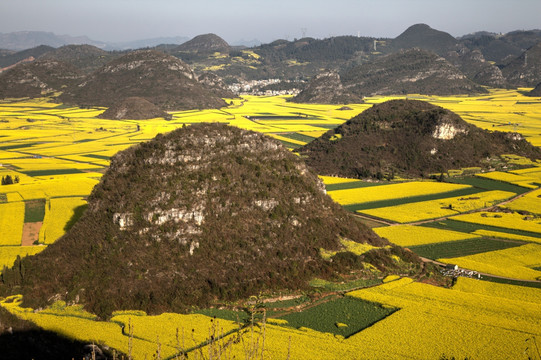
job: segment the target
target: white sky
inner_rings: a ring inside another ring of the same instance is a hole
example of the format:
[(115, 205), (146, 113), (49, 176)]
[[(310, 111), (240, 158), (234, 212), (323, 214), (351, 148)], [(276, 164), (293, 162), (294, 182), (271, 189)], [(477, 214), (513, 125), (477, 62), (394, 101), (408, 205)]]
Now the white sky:
[(302, 37), (303, 31), (308, 36), (319, 38), (342, 35), (354, 35), (382, 37), (395, 37), (415, 23), (425, 23), (436, 29), (448, 32), (455, 37), (478, 31), (504, 32), (541, 28), (541, 0), (266, 0), (200, 0), (196, 1), (174, 0), (0, 0), (0, 33), (19, 31), (46, 31), (74, 36), (85, 35), (94, 40), (109, 41), (124, 41), (165, 36), (182, 36), (191, 37), (206, 33), (214, 33), (233, 43), (241, 39), (251, 40), (255, 38), (265, 43), (281, 38), (293, 39)]

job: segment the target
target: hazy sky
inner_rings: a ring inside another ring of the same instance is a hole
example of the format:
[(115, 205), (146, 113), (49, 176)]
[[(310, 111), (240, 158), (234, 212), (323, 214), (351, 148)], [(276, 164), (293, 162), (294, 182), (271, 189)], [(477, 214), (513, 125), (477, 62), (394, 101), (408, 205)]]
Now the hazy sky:
[(110, 41), (123, 41), (168, 36), (193, 36), (206, 33), (214, 33), (233, 43), (241, 39), (250, 40), (256, 38), (266, 43), (279, 38), (294, 39), (304, 35), (319, 38), (340, 35), (357, 35), (381, 37), (395, 37), (412, 24), (425, 23), (436, 29), (458, 36), (477, 31), (503, 32), (541, 28), (541, 0), (266, 0), (200, 0), (196, 1), (174, 0), (0, 0), (0, 33), (19, 31), (46, 31), (75, 36), (86, 35), (95, 40)]

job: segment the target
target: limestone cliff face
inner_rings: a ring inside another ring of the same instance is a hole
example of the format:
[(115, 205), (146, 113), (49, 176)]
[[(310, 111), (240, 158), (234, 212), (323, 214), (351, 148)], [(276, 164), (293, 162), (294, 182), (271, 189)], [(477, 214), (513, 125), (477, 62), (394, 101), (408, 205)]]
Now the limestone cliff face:
[(446, 140), (450, 140), (454, 138), (457, 134), (462, 134), (467, 133), (467, 130), (463, 128), (459, 128), (453, 124), (451, 123), (441, 123), (443, 124), (438, 124), (434, 130), (433, 134), (432, 136), (436, 139)]

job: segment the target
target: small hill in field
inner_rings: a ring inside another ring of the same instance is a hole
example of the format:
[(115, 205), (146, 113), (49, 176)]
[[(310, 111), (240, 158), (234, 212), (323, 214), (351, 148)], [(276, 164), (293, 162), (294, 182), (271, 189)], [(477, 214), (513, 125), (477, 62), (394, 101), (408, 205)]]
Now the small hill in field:
[(411, 26), (396, 38), (392, 40), (389, 49), (396, 51), (401, 50), (405, 50), (413, 48), (418, 48), (433, 52), (441, 56), (445, 56), (450, 51), (456, 50), (459, 43), (453, 36), (445, 32), (434, 29), (425, 24), (416, 24)]
[(391, 54), (378, 58), (371, 62), (359, 65), (346, 72), (342, 77), (342, 82), (347, 90), (359, 96), (406, 94), (446, 95), (463, 94), (486, 93), (487, 90), (471, 81), (459, 70), (443, 58), (434, 53), (419, 49), (411, 49)]
[(217, 35), (210, 33), (208, 34), (198, 35), (192, 39), (178, 46), (173, 52), (202, 52), (206, 53), (215, 52), (228, 52), (230, 48), (229, 44), (223, 39)]
[(413, 100), (393, 100), (374, 106), (301, 148), (297, 150), (310, 166), (319, 174), (358, 178), (391, 178), (395, 175), (406, 177), (420, 177), (453, 169), (478, 166), (487, 167), (487, 159), (510, 153), (537, 159), (541, 159), (541, 150), (530, 144), (518, 134), (485, 131), (467, 123), (454, 113), (450, 111), (423, 101)]
[(362, 261), (369, 262), (380, 269), (393, 269), (392, 254), (401, 257), (409, 270), (402, 268), (397, 271), (420, 271), (420, 259), (398, 247), (380, 248), (359, 256), (349, 253), (339, 253), (327, 261), (320, 256), (320, 249), (341, 250), (340, 238), (381, 247), (389, 243), (358, 222), (326, 195), (324, 187), (317, 175), (309, 170), (301, 159), (274, 140), (261, 134), (219, 124), (201, 124), (185, 127), (123, 151), (113, 157), (109, 169), (88, 199), (88, 209), (69, 232), (36, 256), (26, 258), (2, 274), (0, 292), (23, 293), (25, 305), (42, 306), (56, 299), (84, 304), (87, 309), (104, 317), (120, 309), (140, 309), (151, 313), (184, 311), (192, 306), (205, 306), (210, 303), (240, 299), (266, 291), (307, 289), (307, 281), (316, 276), (328, 278), (339, 272), (362, 268)]
[(76, 68), (71, 65), (55, 60), (41, 60), (20, 64), (0, 74), (0, 98), (38, 97), (58, 91), (62, 91), (67, 88), (73, 86), (81, 80), (83, 76)]
[(110, 62), (85, 78), (84, 82), (75, 87), (71, 88), (60, 97), (62, 101), (79, 105), (101, 106), (112, 107), (117, 101), (130, 97), (140, 97), (146, 99), (157, 106), (165, 110), (181, 110), (215, 108), (225, 106), (225, 102), (205, 88), (197, 79), (191, 68), (179, 59), (157, 51), (147, 50), (139, 50), (127, 54)]
[(101, 67), (119, 55), (115, 55), (91, 45), (66, 45), (43, 54), (39, 59), (56, 60), (71, 64), (85, 74), (89, 74)]
[(161, 118), (171, 119), (170, 115), (147, 100), (139, 97), (130, 97), (122, 100), (117, 103), (98, 116), (99, 118), (108, 119), (113, 119), (117, 120), (126, 119), (136, 120), (149, 119), (163, 117)]
[(292, 102), (305, 103), (334, 104), (361, 103), (364, 101), (360, 97), (350, 93), (343, 87), (339, 74), (333, 71), (327, 70), (315, 76), (306, 87), (306, 88), (291, 100)]
[(524, 87), (535, 86), (541, 81), (541, 41), (530, 48), (517, 58), (509, 63), (509, 64), (502, 69), (503, 74), (509, 83), (517, 87), (524, 86)]

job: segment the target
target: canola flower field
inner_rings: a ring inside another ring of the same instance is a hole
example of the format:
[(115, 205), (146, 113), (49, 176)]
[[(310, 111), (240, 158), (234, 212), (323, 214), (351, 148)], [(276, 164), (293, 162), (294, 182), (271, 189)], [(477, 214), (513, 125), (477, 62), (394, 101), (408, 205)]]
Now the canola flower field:
[[(541, 335), (541, 289), (512, 286), (459, 277), (457, 284), (450, 289), (414, 282), (409, 277), (386, 282), (378, 286), (350, 292), (345, 296), (379, 304), (382, 311), (388, 310), (387, 315), (370, 326), (348, 337), (304, 327), (294, 328), (281, 321), (271, 321), (247, 331), (241, 331), (238, 324), (197, 314), (190, 315), (166, 314), (151, 316), (139, 313), (115, 315), (110, 321), (97, 321), (82, 310), (58, 306), (54, 309), (37, 312), (20, 307), (20, 296), (3, 300), (0, 305), (19, 317), (30, 320), (47, 329), (83, 340), (109, 344), (127, 355), (131, 347), (135, 359), (151, 358), (159, 346), (163, 358), (171, 357), (183, 350), (195, 348), (193, 344), (204, 345), (199, 351), (207, 358), (214, 350), (204, 343), (211, 336), (217, 336), (219, 344), (230, 344), (222, 355), (244, 359), (249, 352), (265, 359), (307, 359), (401, 359), (405, 358), (420, 359), (447, 357), (485, 359), (521, 359), (536, 358), (534, 339)], [(348, 323), (335, 323), (335, 318), (346, 322), (367, 320), (353, 318), (344, 313), (333, 316), (332, 312), (326, 311), (317, 316), (329, 317), (327, 325), (338, 329)], [(130, 324), (133, 338), (128, 337)], [(239, 341), (238, 334), (243, 334)]]
[[(82, 109), (53, 103), (47, 98), (0, 101), (0, 176), (18, 177), (19, 183), (0, 186), (0, 267), (11, 266), (17, 257), (36, 254), (58, 239), (83, 210), (87, 197), (109, 165), (110, 158), (123, 149), (182, 126), (202, 122), (219, 122), (271, 135), (290, 150), (302, 146), (375, 104), (392, 99), (421, 99), (454, 111), (467, 121), (488, 130), (518, 132), (535, 145), (541, 146), (541, 99), (525, 97), (516, 90), (492, 89), (488, 95), (478, 96), (437, 97), (416, 95), (366, 98), (364, 104), (349, 104), (350, 110), (339, 110), (341, 106), (288, 103), (286, 97), (245, 97), (227, 100), (230, 106), (217, 110), (171, 112), (173, 120), (107, 120), (96, 118), (105, 108)], [(195, 314), (165, 314), (154, 316), (133, 312), (118, 313), (109, 321), (100, 321), (80, 308), (58, 304), (38, 312), (20, 307), (20, 297), (5, 298), (0, 305), (19, 317), (30, 320), (42, 327), (81, 340), (105, 344), (127, 354), (131, 350), (135, 359), (153, 358), (158, 348), (162, 358), (172, 358), (187, 349), (208, 358), (217, 352), (216, 344), (206, 345), (210, 336), (218, 337), (231, 357), (296, 358), (354, 359), (361, 358), (414, 358), (419, 359), (447, 357), (485, 359), (510, 358), (536, 358), (534, 345), (541, 334), (541, 295), (539, 287), (524, 287), (460, 278), (452, 289), (444, 289), (403, 279), (387, 278), (383, 284), (349, 293), (349, 295), (397, 311), (345, 339), (338, 335), (285, 323), (284, 319), (270, 319), (264, 326), (241, 330), (236, 322)], [(369, 183), (353, 179), (321, 177), (331, 197), (350, 211), (375, 220), (377, 234), (401, 246), (415, 248), (433, 246), (458, 256), (437, 259), (469, 269), (505, 277), (528, 280), (540, 279), (541, 207), (541, 164), (509, 154), (505, 158), (524, 168), (501, 172), (480, 173), (463, 183), (440, 183), (429, 181), (397, 181), (390, 183)], [(44, 206), (44, 216), (37, 241), (31, 246), (23, 246), (26, 203), (35, 200)], [(342, 238), (343, 249), (360, 254), (371, 249)], [(347, 330), (347, 321), (335, 319), (329, 328)], [(472, 174), (480, 169), (451, 169), (450, 175)], [(480, 211), (515, 197), (501, 206), (506, 212)], [(492, 239), (500, 248), (492, 249), (488, 239)], [(434, 222), (439, 216), (448, 219)]]

